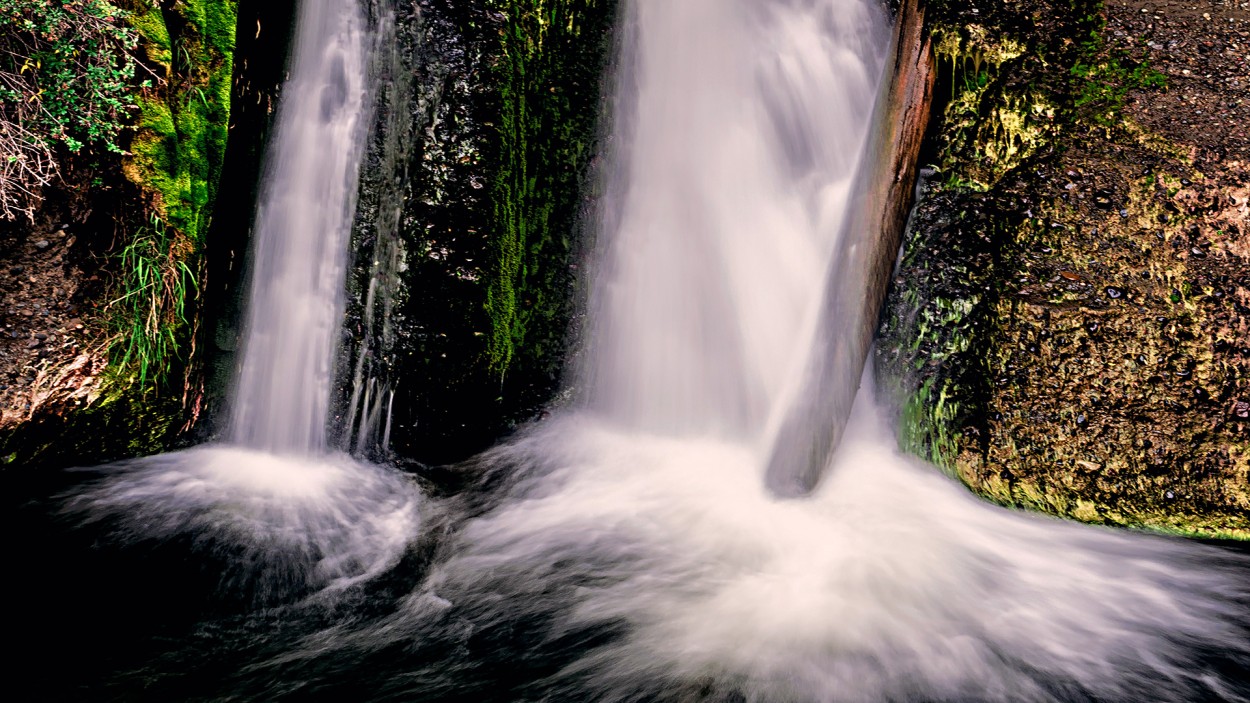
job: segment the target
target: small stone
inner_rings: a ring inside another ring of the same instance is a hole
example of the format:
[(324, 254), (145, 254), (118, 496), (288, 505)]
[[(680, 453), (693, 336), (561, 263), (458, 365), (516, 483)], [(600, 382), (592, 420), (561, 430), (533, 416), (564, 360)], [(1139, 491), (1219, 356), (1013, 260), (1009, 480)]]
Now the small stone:
[(1173, 491), (1166, 491), (1165, 494), (1165, 498), (1169, 500), (1175, 499), (1175, 495)]
[(1123, 292), (1121, 289), (1114, 287), (1107, 287), (1105, 291), (1109, 298), (1114, 299), (1118, 299), (1123, 296)]
[(1129, 217), (1129, 211), (1126, 209), (1121, 209), (1119, 212), (1120, 217), (1125, 218)]
[(34, 349), (38, 347), (42, 344), (42, 341), (37, 339), (30, 339), (27, 344), (27, 349)]
[(1233, 414), (1240, 419), (1250, 419), (1250, 401), (1240, 400), (1235, 403)]
[(48, 248), (52, 244), (48, 240), (44, 239), (43, 240), (39, 240), (35, 242), (35, 246), (37, 249), (44, 250)]
[(1079, 413), (1076, 418), (1077, 425), (1081, 427), (1085, 427), (1088, 423), (1086, 415), (1083, 413)]
[(40, 341), (45, 341), (48, 339), (48, 335), (45, 333), (35, 333), (34, 338)]

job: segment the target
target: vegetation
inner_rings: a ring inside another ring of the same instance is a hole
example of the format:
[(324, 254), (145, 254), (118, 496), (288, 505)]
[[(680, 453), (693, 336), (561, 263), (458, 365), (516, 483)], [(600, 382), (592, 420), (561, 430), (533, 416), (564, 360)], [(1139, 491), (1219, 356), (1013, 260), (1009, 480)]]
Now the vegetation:
[(187, 306), (197, 295), (204, 240), (224, 158), (230, 107), (236, 4), (231, 0), (190, 0), (180, 4), (182, 25), (172, 34), (159, 6), (136, 2), (132, 22), (141, 38), (149, 65), (163, 76), (155, 86), (146, 87), (137, 101), (138, 119), (123, 166), (124, 174), (148, 195), (149, 222), (138, 227), (118, 257), (121, 265), (107, 310), (111, 336), (110, 365), (117, 378), (137, 380), (142, 389), (164, 384), (176, 361), (189, 362), (194, 349), (194, 329), (187, 316)]
[[(592, 101), (601, 68), (602, 46), (610, 35), (606, 30), (615, 4), (610, 0), (491, 0), (491, 5), (508, 18), (502, 36), (502, 54), (495, 66), (500, 98), (500, 166), (494, 178), (492, 194), (495, 231), (495, 267), (487, 293), (486, 309), (492, 323), (486, 348), (489, 365), (500, 377), (507, 371), (518, 348), (524, 343), (534, 355), (544, 355), (543, 338), (561, 339), (565, 333), (563, 319), (565, 288), (559, 282), (565, 274), (578, 208), (577, 194), (589, 157), (597, 112)], [(589, 41), (581, 38), (584, 31), (602, 38)], [(528, 334), (540, 328), (551, 334)], [(559, 301), (546, 300), (547, 295), (560, 297)]]
[(188, 325), (187, 312), (188, 302), (198, 293), (196, 276), (187, 262), (192, 258), (188, 254), (193, 245), (187, 238), (153, 215), (149, 225), (141, 229), (120, 252), (121, 271), (118, 287), (121, 295), (109, 303), (109, 323), (113, 336), (111, 366), (116, 369), (133, 371), (142, 387), (150, 380), (159, 383), (164, 380), (177, 356), (181, 329)]
[(0, 218), (32, 217), (44, 187), (58, 179), (60, 163), (55, 151), (62, 148), (74, 154), (85, 147), (100, 147), (120, 154), (119, 137), (136, 108), (136, 94), (133, 87), (137, 65), (133, 54), (138, 42), (138, 34), (124, 23), (128, 14), (105, 0), (0, 0), (0, 123)]
[(237, 4), (231, 0), (192, 0), (179, 4), (186, 23), (172, 35), (159, 8), (151, 5), (136, 10), (134, 24), (144, 41), (149, 62), (165, 76), (155, 89), (145, 91), (139, 100), (136, 130), (123, 168), (128, 178), (153, 195), (152, 206), (164, 221), (196, 241), (201, 241), (209, 222), (207, 215), (214, 198), (224, 158), (229, 117)]

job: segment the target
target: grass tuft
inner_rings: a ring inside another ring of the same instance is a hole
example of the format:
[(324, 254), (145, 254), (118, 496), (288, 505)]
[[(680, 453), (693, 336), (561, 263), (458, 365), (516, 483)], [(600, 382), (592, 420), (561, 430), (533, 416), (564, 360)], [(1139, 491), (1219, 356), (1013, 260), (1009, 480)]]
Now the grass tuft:
[(119, 375), (137, 378), (140, 386), (163, 383), (179, 355), (179, 340), (188, 324), (186, 313), (189, 303), (199, 295), (197, 276), (187, 263), (192, 243), (183, 235), (154, 216), (148, 225), (141, 229), (120, 252), (121, 273), (116, 285), (119, 295), (108, 303), (106, 312), (111, 334), (110, 365)]

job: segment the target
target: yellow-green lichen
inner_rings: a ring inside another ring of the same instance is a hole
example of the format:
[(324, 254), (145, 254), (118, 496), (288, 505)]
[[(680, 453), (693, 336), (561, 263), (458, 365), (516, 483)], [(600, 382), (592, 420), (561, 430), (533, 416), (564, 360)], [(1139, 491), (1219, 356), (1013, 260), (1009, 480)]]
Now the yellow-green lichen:
[(993, 186), (1002, 176), (1033, 154), (1049, 132), (1055, 115), (1055, 106), (1038, 90), (1005, 87), (1003, 66), (1025, 55), (1025, 44), (1010, 37), (991, 36), (984, 27), (974, 24), (956, 28), (939, 26), (931, 31), (939, 70), (950, 83), (950, 95), (944, 111), (943, 142), (937, 164), (947, 183), (983, 191)]

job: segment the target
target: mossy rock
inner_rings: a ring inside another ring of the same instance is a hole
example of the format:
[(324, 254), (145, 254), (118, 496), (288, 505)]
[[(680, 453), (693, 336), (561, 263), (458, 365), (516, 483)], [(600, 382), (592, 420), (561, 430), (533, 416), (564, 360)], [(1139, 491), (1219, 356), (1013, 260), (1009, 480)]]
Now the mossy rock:
[[(1118, 39), (1135, 20), (1126, 9), (1106, 15), (1100, 4), (1027, 2), (1007, 6), (981, 2), (934, 12), (933, 36), (946, 42), (945, 108), (932, 127), (928, 160), (935, 168), (907, 235), (904, 258), (884, 313), (877, 359), (878, 376), (901, 420), (900, 444), (938, 464), (990, 500), (1085, 521), (1205, 536), (1250, 538), (1250, 421), (1247, 373), (1250, 351), (1239, 349), (1248, 320), (1245, 235), (1248, 169), (1208, 155), (1182, 130), (1166, 135), (1143, 126), (1152, 106), (1168, 98), (1168, 77), (1150, 66), (1159, 57), (1148, 47)], [(1006, 121), (1004, 105), (1017, 115)]]

